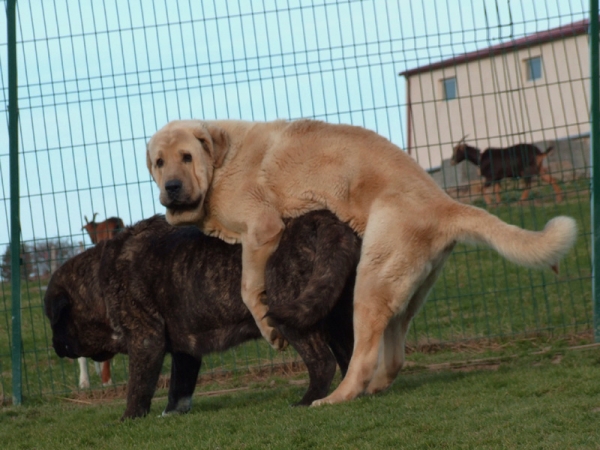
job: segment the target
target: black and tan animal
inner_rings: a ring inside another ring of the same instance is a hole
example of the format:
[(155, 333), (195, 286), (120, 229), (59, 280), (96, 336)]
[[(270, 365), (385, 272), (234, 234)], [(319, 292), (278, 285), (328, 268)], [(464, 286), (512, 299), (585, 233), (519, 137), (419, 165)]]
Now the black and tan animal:
[[(188, 411), (203, 356), (261, 336), (252, 316), (242, 301), (239, 286), (241, 282), (241, 246), (232, 246), (216, 238), (204, 236), (196, 227), (173, 228), (161, 217), (157, 216), (127, 228), (113, 239), (105, 241), (66, 262), (51, 278), (44, 300), (46, 313), (51, 323), (54, 350), (61, 357), (90, 357), (95, 360), (103, 360), (119, 353), (129, 354), (129, 376), (126, 409), (122, 418), (140, 417), (148, 413), (165, 354), (172, 353), (171, 380), (166, 413)], [(355, 272), (360, 250), (360, 241), (350, 228), (325, 211), (317, 211), (290, 221), (278, 249), (270, 259), (267, 271), (267, 283), (271, 319), (306, 363), (311, 382), (299, 404), (306, 405), (327, 395), (337, 362), (345, 374), (352, 351), (352, 296)]]
[(527, 200), (531, 187), (532, 179), (535, 175), (551, 185), (555, 192), (557, 202), (562, 202), (562, 192), (557, 182), (547, 171), (543, 166), (543, 162), (554, 147), (548, 147), (543, 153), (536, 145), (520, 143), (506, 148), (488, 148), (482, 152), (478, 148), (465, 144), (465, 135), (453, 149), (453, 155), (450, 161), (452, 166), (466, 160), (480, 168), (480, 174), (484, 179), (482, 189), (484, 199), (489, 206), (492, 202), (486, 189), (493, 185), (496, 203), (501, 203), (500, 190), (500, 182), (505, 178), (522, 179), (525, 185), (520, 201)]

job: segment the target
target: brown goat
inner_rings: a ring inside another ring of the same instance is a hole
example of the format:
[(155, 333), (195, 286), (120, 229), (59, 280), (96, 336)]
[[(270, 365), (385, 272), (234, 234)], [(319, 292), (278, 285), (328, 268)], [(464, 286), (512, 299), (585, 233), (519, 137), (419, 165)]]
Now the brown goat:
[(94, 213), (91, 223), (85, 215), (86, 224), (82, 228), (88, 232), (92, 243), (96, 244), (101, 241), (111, 239), (120, 231), (125, 227), (122, 219), (116, 217), (112, 217), (102, 222), (95, 222), (95, 218), (98, 213)]
[[(95, 222), (95, 219), (98, 213), (94, 213), (91, 223), (85, 215), (84, 217), (86, 224), (81, 228), (87, 231), (93, 244), (97, 244), (98, 242), (110, 239), (116, 236), (118, 232), (119, 232), (125, 228), (123, 221), (117, 217), (112, 217), (102, 222)], [(102, 362), (101, 373), (101, 377), (103, 385), (107, 385), (111, 384), (111, 377), (110, 360)]]
[(532, 176), (537, 176), (552, 186), (555, 192), (557, 202), (562, 202), (562, 192), (555, 179), (549, 175), (542, 165), (544, 160), (554, 147), (548, 147), (544, 153), (537, 146), (530, 144), (517, 144), (507, 148), (488, 148), (482, 152), (477, 148), (464, 143), (466, 136), (453, 148), (453, 155), (450, 163), (454, 165), (466, 159), (479, 167), (481, 176), (485, 179), (483, 183), (482, 190), (486, 204), (491, 204), (491, 198), (486, 191), (486, 187), (493, 186), (496, 202), (501, 203), (499, 181), (505, 178), (522, 178), (525, 183), (525, 189), (522, 194), (520, 201), (524, 201), (528, 198), (531, 187)]

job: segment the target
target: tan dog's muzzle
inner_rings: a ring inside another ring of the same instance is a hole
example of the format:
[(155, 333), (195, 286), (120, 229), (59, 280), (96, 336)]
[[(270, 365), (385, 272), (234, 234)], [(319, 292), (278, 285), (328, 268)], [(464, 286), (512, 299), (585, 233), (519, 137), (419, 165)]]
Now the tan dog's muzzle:
[(166, 182), (164, 187), (166, 194), (168, 198), (171, 202), (176, 202), (180, 200), (180, 196), (182, 192), (183, 184), (180, 179), (173, 179)]

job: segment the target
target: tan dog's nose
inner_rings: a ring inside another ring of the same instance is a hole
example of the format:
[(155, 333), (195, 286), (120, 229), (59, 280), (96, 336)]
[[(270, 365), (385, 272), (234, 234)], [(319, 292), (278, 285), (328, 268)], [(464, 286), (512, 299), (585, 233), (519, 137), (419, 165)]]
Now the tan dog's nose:
[(177, 200), (182, 189), (182, 183), (180, 180), (174, 179), (176, 180), (170, 180), (165, 183), (165, 189), (168, 195), (171, 200)]

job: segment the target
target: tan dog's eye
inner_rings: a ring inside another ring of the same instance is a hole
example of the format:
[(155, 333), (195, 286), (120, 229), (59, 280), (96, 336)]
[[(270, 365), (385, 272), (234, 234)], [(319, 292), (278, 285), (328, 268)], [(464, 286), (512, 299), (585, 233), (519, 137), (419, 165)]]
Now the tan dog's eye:
[(184, 163), (187, 163), (192, 162), (192, 155), (190, 154), (186, 153), (184, 154), (182, 159)]
[(156, 165), (159, 169), (160, 168), (163, 166), (164, 162), (162, 158), (160, 158), (156, 160)]

